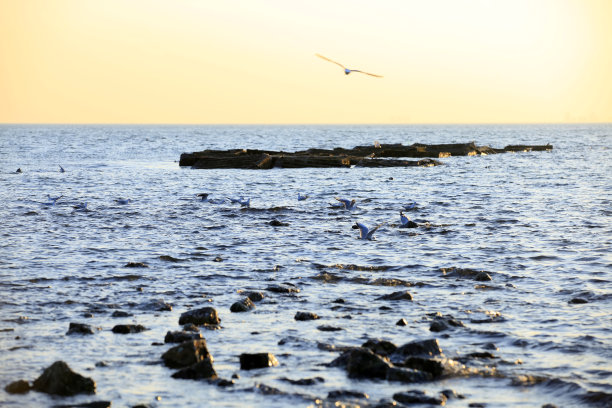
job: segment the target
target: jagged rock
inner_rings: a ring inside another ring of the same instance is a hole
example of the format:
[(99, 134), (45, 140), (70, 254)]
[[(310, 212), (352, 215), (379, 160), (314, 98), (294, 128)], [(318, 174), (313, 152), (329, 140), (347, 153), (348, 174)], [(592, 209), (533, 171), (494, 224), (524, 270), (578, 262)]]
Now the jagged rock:
[(330, 363), (330, 366), (335, 366), (344, 367), (351, 378), (378, 378), (382, 379), (386, 378), (387, 372), (390, 366), (388, 362), (382, 357), (376, 354), (367, 348), (355, 348), (345, 352), (340, 356)]
[(370, 339), (361, 345), (361, 347), (368, 348), (376, 354), (383, 356), (387, 356), (393, 353), (397, 349), (396, 345), (388, 341), (375, 339)]
[(186, 341), (176, 346), (171, 348), (162, 355), (162, 358), (166, 366), (173, 368), (182, 368), (190, 366), (211, 357), (210, 358), (212, 364), (212, 357), (208, 351), (205, 339), (199, 339), (197, 340), (192, 340)]
[(213, 379), (217, 378), (216, 370), (214, 370), (212, 358), (210, 354), (202, 360), (188, 367), (182, 369), (172, 375), (173, 378), (186, 379)]
[(69, 328), (65, 335), (78, 334), (83, 334), (85, 335), (90, 334), (94, 334), (94, 330), (93, 329), (90, 325), (86, 324), (78, 323), (71, 322), (69, 325)]
[(261, 292), (248, 292), (244, 294), (253, 302), (258, 302), (264, 299), (264, 294)]
[(375, 299), (378, 300), (389, 300), (393, 301), (400, 300), (405, 300), (412, 301), (413, 299), (412, 295), (407, 291), (398, 291), (390, 294), (384, 295), (377, 298)]
[(572, 299), (567, 303), (572, 304), (584, 304), (589, 302), (586, 299), (578, 297)]
[(406, 358), (415, 356), (418, 357), (425, 357), (438, 356), (442, 355), (442, 351), (440, 347), (437, 339), (427, 339), (429, 340), (414, 341), (403, 345), (397, 348), (391, 357), (392, 361), (398, 361), (403, 363)]
[(327, 398), (330, 399), (342, 399), (346, 398), (357, 399), (369, 399), (369, 395), (363, 392), (354, 391), (346, 390), (335, 390), (329, 392)]
[(144, 305), (145, 310), (162, 311), (172, 311), (172, 305), (160, 299), (156, 300), (154, 300)]
[(461, 321), (457, 320), (450, 315), (444, 315), (438, 314), (434, 316), (434, 319), (430, 326), (429, 330), (433, 332), (439, 332), (443, 331), (448, 330), (454, 327), (465, 327)]
[(30, 386), (29, 382), (25, 380), (18, 380), (10, 383), (4, 388), (7, 393), (12, 394), (23, 394), (29, 392), (31, 387)]
[(297, 311), (294, 317), (295, 320), (300, 321), (316, 320), (320, 318), (319, 317), (316, 313), (311, 312), (307, 312)]
[(278, 379), (282, 381), (288, 382), (294, 385), (307, 386), (314, 385), (320, 383), (325, 382), (324, 378), (320, 377), (308, 378), (296, 380), (294, 380), (284, 377)]
[(407, 323), (406, 319), (402, 318), (396, 322), (396, 325), (399, 326), (407, 326), (408, 322)]
[(183, 325), (189, 323), (199, 326), (200, 325), (218, 325), (221, 321), (215, 309), (211, 307), (206, 307), (197, 309), (185, 312), (180, 316), (179, 320), (179, 324)]
[(416, 369), (400, 367), (393, 367), (395, 366), (389, 368), (386, 375), (386, 379), (389, 381), (394, 381), (406, 383), (413, 383), (429, 381), (435, 378), (429, 373)]
[(50, 394), (65, 396), (70, 396), (83, 393), (86, 394), (94, 394), (96, 385), (94, 381), (90, 378), (85, 377), (72, 371), (66, 363), (62, 361), (56, 361), (44, 371), (42, 375), (35, 380), (32, 387), (33, 390)]
[(421, 404), (440, 405), (444, 405), (447, 399), (445, 395), (441, 394), (437, 397), (433, 397), (428, 395), (423, 391), (417, 390), (409, 390), (409, 391), (397, 393), (393, 395), (393, 399), (401, 403), (406, 404)]
[(276, 366), (279, 364), (278, 361), (274, 355), (269, 353), (244, 353), (240, 355), (240, 363), (241, 369), (246, 370)]
[(489, 273), (485, 271), (480, 271), (467, 268), (463, 268), (452, 267), (448, 268), (440, 268), (441, 272), (442, 272), (444, 277), (454, 277), (459, 278), (472, 279), (476, 281), (491, 281), (492, 279)]
[(130, 262), (125, 265), (124, 266), (124, 267), (129, 268), (148, 268), (148, 265), (144, 263), (140, 262)]
[(114, 311), (111, 315), (111, 317), (115, 318), (128, 317), (133, 316), (133, 314), (123, 311), (122, 311), (116, 310), (118, 311)]
[(318, 330), (327, 332), (340, 331), (344, 330), (343, 328), (334, 326), (324, 325), (319, 325), (321, 326), (317, 326), (317, 328)]
[(174, 263), (182, 261), (180, 260), (182, 259), (178, 259), (168, 255), (163, 255), (159, 257), (159, 259), (165, 261), (170, 262), (174, 262)]
[(188, 331), (168, 331), (164, 339), (164, 343), (182, 343), (186, 341), (202, 339), (202, 335), (198, 332)]
[(246, 298), (231, 305), (230, 310), (230, 311), (235, 313), (240, 312), (246, 312), (256, 308), (255, 307), (255, 306), (249, 297)]
[(290, 294), (295, 293), (299, 293), (300, 289), (290, 284), (283, 284), (281, 285), (271, 285), (266, 288), (267, 291), (270, 291), (275, 293)]
[(141, 325), (137, 324), (119, 324), (121, 325), (117, 325), (112, 328), (112, 332), (118, 334), (128, 334), (137, 333), (148, 330), (147, 328)]
[(269, 225), (274, 226), (289, 226), (289, 223), (278, 221), (280, 220), (274, 219), (269, 222)]

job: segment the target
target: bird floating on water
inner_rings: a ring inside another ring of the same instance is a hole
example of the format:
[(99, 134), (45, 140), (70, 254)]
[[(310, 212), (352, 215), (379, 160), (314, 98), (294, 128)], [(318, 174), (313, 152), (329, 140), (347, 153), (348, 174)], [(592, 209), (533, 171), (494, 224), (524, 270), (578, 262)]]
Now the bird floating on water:
[(237, 203), (244, 207), (250, 207), (250, 198), (246, 199), (245, 198), (241, 196), (240, 198), (232, 198), (228, 197), (228, 198), (231, 202), (232, 203)]
[(418, 224), (411, 220), (406, 216), (404, 214), (401, 210), (400, 212), (400, 219), (401, 223), (400, 228), (417, 228)]
[(403, 211), (407, 211), (416, 209), (417, 203), (414, 201), (411, 202), (411, 203), (404, 205), (403, 209), (405, 210)]
[(375, 77), (382, 78), (382, 76), (380, 75), (374, 74), (359, 70), (354, 69), (350, 69), (339, 63), (330, 59), (319, 54), (315, 54), (316, 56), (325, 60), (333, 63), (343, 68), (344, 70), (345, 75), (347, 75), (351, 73), (352, 72), (356, 72), (364, 74)]
[(207, 201), (208, 199), (209, 193), (200, 193), (195, 196), (201, 197), (201, 201)]
[(118, 198), (120, 199), (115, 199), (116, 204), (125, 205), (129, 204), (132, 200), (130, 199), (126, 199)]
[(301, 194), (299, 191), (297, 197), (298, 201), (302, 201), (308, 199), (309, 197), (309, 195), (301, 195)]
[(352, 210), (356, 208), (356, 200), (354, 199), (350, 200), (341, 198), (335, 197), (336, 200), (342, 203), (343, 207), (348, 210)]
[(54, 206), (59, 199), (63, 197), (63, 195), (52, 197), (48, 194), (47, 193), (48, 201), (49, 202), (43, 203), (43, 205), (50, 206)]
[(354, 226), (351, 228), (355, 229), (359, 229), (360, 233), (359, 239), (364, 240), (374, 240), (373, 235), (384, 223), (378, 225), (371, 229), (370, 229), (363, 224), (358, 222), (356, 222)]

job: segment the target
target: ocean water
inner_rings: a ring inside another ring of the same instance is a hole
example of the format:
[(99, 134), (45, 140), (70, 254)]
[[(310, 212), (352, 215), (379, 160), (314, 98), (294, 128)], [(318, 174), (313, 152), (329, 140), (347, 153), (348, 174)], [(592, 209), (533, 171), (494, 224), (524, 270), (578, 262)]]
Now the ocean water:
[[(487, 407), (537, 407), (550, 403), (561, 407), (612, 406), (612, 125), (432, 126), (48, 126), (1, 125), (0, 140), (0, 406), (49, 406), (109, 399), (115, 408), (147, 404), (152, 407), (241, 406), (277, 407), (330, 405), (327, 394), (340, 389), (368, 393), (366, 406), (411, 388), (434, 394), (449, 388), (466, 397), (447, 401), (449, 408), (484, 402)], [(375, 139), (383, 143), (454, 143), (474, 141), (479, 145), (554, 144), (552, 151), (440, 159), (445, 165), (427, 168), (282, 169), (264, 170), (196, 170), (178, 167), (179, 154), (206, 149), (254, 148), (290, 151), (371, 144)], [(357, 346), (374, 337), (400, 345), (415, 340), (437, 338), (447, 358), (458, 358), (474, 352), (490, 352), (496, 357), (465, 362), (482, 373), (417, 384), (351, 379), (342, 368), (325, 366), (340, 355), (328, 347)], [(234, 386), (222, 387), (203, 381), (173, 379), (159, 356), (171, 346), (163, 344), (166, 331), (179, 329), (180, 313), (207, 305), (218, 309), (222, 329), (202, 330), (219, 376), (228, 379), (238, 373)], [(96, 380), (96, 396), (55, 397), (35, 392), (16, 396), (4, 392), (5, 385), (20, 378), (32, 381), (56, 360), (65, 360), (74, 371)], [(240, 371), (239, 354), (247, 352), (272, 352), (281, 364), (267, 369)], [(248, 290), (261, 291), (266, 297), (249, 313), (231, 313), (229, 309)], [(470, 268), (489, 272), (490, 282), (443, 276), (440, 268)], [(464, 326), (437, 333), (429, 331), (432, 315), (438, 312), (464, 322)], [(251, 207), (201, 202), (195, 195), (206, 191), (213, 198), (245, 196), (251, 198)], [(400, 208), (414, 199), (418, 209), (406, 213), (422, 226), (413, 230), (398, 228)], [(384, 223), (371, 242), (359, 240), (352, 226), (356, 220), (370, 226)], [(150, 330), (128, 335), (113, 334), (112, 326), (125, 323), (142, 324)], [(70, 321), (101, 328), (93, 335), (66, 335)], [(358, 209), (346, 212), (330, 208), (337, 196), (356, 199)], [(269, 285), (293, 283), (301, 292), (287, 296), (265, 290)], [(397, 290), (409, 290), (414, 301), (396, 302), (376, 299)], [(373, 284), (377, 278), (400, 279), (413, 285), (392, 287)], [(293, 319), (298, 310), (318, 313), (320, 320), (302, 322)], [(311, 386), (294, 385), (282, 379), (323, 378)], [(323, 272), (337, 276), (334, 283), (319, 279)], [(143, 262), (148, 268), (126, 268), (128, 262)], [(172, 305), (172, 311), (157, 311), (160, 301)], [(48, 195), (61, 197), (54, 206), (46, 205)], [(111, 317), (114, 311), (128, 312), (128, 317)], [(304, 202), (296, 199), (298, 192), (310, 195)], [(263, 385), (280, 390), (268, 396)], [(125, 206), (114, 201), (120, 198), (133, 200)], [(342, 330), (320, 331), (322, 324)], [(274, 218), (288, 226), (270, 226)], [(87, 202), (87, 212), (73, 208)], [(588, 303), (569, 303), (579, 297)], [(407, 326), (394, 324), (403, 317)]]

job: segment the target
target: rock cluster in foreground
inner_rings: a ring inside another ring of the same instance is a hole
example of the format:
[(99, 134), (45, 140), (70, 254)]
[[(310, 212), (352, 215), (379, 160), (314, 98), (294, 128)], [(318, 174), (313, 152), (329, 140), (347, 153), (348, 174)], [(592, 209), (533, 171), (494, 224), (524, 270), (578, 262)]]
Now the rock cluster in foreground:
[[(554, 149), (552, 145), (509, 145), (501, 149), (494, 148), (487, 146), (476, 146), (474, 142), (454, 144), (415, 144), (408, 146), (400, 144), (384, 144), (368, 146), (358, 146), (351, 149), (337, 148), (332, 150), (326, 149), (309, 149), (304, 151), (290, 152), (249, 149), (209, 150), (181, 154), (179, 165), (202, 169), (225, 168), (252, 169), (295, 168), (317, 167), (317, 168), (358, 166), (365, 167), (406, 167), (415, 166), (428, 167), (443, 164), (432, 158), (444, 158), (454, 156), (467, 156), (484, 155), (511, 152), (546, 151)], [(414, 161), (403, 160), (403, 158), (420, 158)]]

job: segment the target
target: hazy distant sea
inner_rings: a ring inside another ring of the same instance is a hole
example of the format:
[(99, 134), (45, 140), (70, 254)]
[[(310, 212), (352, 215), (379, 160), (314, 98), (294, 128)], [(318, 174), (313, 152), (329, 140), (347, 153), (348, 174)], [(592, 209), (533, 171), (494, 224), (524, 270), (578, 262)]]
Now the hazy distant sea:
[[(114, 407), (236, 406), (314, 406), (315, 397), (325, 399), (331, 390), (350, 390), (368, 393), (371, 405), (407, 389), (425, 390), (432, 395), (449, 388), (466, 397), (447, 401), (448, 407), (466, 407), (472, 402), (494, 407), (539, 407), (547, 403), (565, 407), (612, 406), (612, 125), (446, 126), (72, 126), (1, 125), (0, 140), (0, 406), (22, 407), (110, 400)], [(327, 148), (372, 144), (376, 140), (385, 143), (450, 143), (474, 141), (480, 145), (553, 144), (553, 151), (440, 159), (446, 165), (428, 168), (287, 169), (260, 170), (194, 170), (177, 166), (180, 153), (209, 149), (251, 148), (293, 151), (312, 147)], [(321, 345), (358, 346), (373, 337), (400, 345), (413, 340), (437, 338), (447, 358), (488, 351), (495, 357), (469, 364), (497, 368), (495, 377), (454, 378), (419, 384), (349, 379), (343, 369), (323, 366), (338, 356)], [(220, 378), (230, 379), (236, 372), (240, 376), (231, 387), (171, 378), (172, 370), (160, 364), (165, 332), (179, 329), (178, 316), (185, 311), (206, 305), (218, 309), (223, 329), (203, 332)], [(12, 396), (3, 390), (8, 383), (21, 378), (32, 381), (56, 359), (97, 382), (97, 395), (62, 398), (39, 393)], [(248, 371), (240, 370), (238, 355), (244, 352), (271, 352), (279, 359), (279, 367)], [(243, 297), (240, 290), (259, 290), (267, 297), (250, 313), (229, 313), (230, 305)], [(442, 276), (440, 269), (453, 266), (487, 271), (493, 280), (484, 282)], [(415, 222), (434, 224), (433, 228), (398, 229), (400, 208), (414, 199), (419, 209), (408, 213)], [(205, 192), (214, 198), (250, 196), (251, 208), (203, 203), (194, 195)], [(466, 326), (439, 333), (429, 332), (432, 316), (438, 312), (461, 321)], [(386, 222), (372, 242), (357, 240), (354, 221), (372, 225)], [(130, 335), (114, 334), (110, 328), (119, 323), (140, 323), (150, 330)], [(329, 208), (337, 196), (356, 199), (358, 208), (350, 213)], [(71, 321), (101, 328), (93, 335), (65, 335)], [(397, 290), (409, 290), (413, 302), (390, 302), (376, 298)], [(289, 282), (302, 291), (291, 296), (266, 291), (267, 286)], [(371, 284), (380, 277), (410, 281), (411, 287), (390, 287)], [(316, 312), (320, 320), (295, 322), (296, 311)], [(324, 378), (323, 382), (301, 387), (283, 379)], [(259, 383), (276, 388), (285, 394), (265, 395)], [(148, 268), (125, 268), (128, 262), (144, 262)], [(336, 277), (334, 284), (321, 279), (323, 271)], [(46, 205), (48, 195), (61, 197), (54, 206)], [(320, 331), (317, 326), (334, 326), (342, 331)], [(297, 192), (311, 195), (308, 200), (297, 202)], [(172, 306), (172, 311), (157, 311), (164, 302)], [(290, 225), (277, 227), (268, 224), (274, 219)], [(118, 309), (130, 316), (111, 318)], [(116, 202), (118, 198), (133, 200), (127, 206)], [(409, 325), (402, 327), (394, 324), (403, 317)], [(87, 212), (73, 208), (87, 202)], [(578, 297), (587, 303), (569, 303)]]

